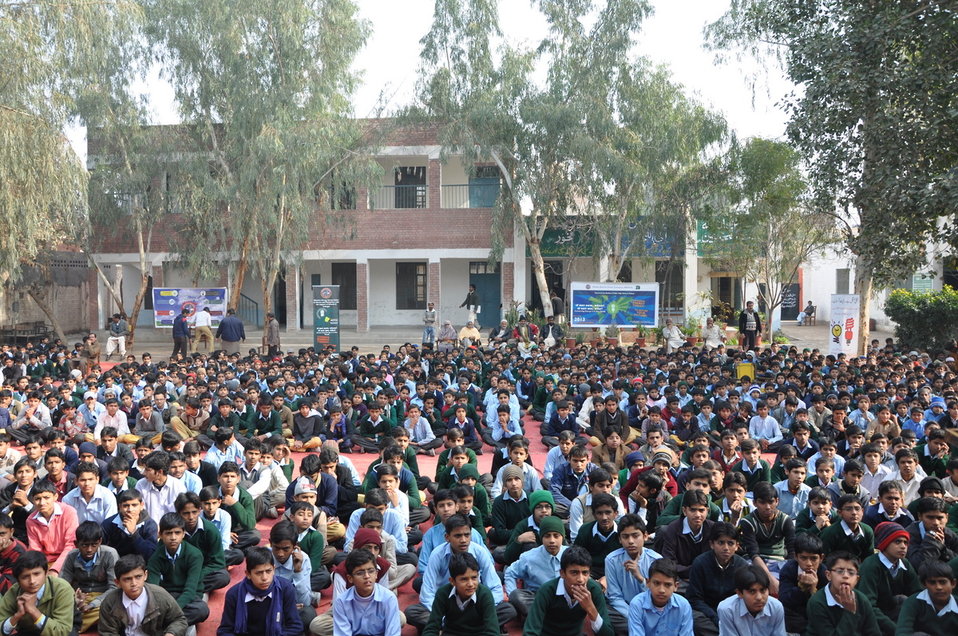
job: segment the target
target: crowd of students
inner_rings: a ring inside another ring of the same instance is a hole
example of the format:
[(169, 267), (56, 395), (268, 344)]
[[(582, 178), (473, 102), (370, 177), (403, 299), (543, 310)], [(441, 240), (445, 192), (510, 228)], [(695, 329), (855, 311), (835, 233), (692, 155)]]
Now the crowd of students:
[[(60, 636), (87, 631), (134, 636), (183, 636), (210, 617), (208, 595), (227, 588), (218, 635), (397, 635), (407, 623), (424, 635), (498, 634), (516, 620), (527, 635), (618, 634), (950, 634), (958, 627), (955, 587), (958, 564), (958, 459), (950, 456), (958, 428), (958, 382), (952, 357), (897, 353), (891, 343), (859, 359), (774, 347), (749, 352), (681, 347), (677, 350), (524, 348), (508, 343), (441, 353), (409, 345), (373, 356), (306, 349), (272, 357), (218, 353), (155, 363), (148, 354), (90, 374), (56, 364), (58, 344), (2, 348), (0, 409), (0, 632)], [(362, 476), (349, 457), (357, 452), (377, 455)], [(417, 457), (438, 455), (435, 474), (421, 471)], [(532, 439), (549, 449), (541, 466), (532, 460)], [(751, 361), (758, 377), (739, 377), (736, 366)], [(230, 567), (243, 567), (246, 577), (231, 587)], [(414, 601), (399, 604), (399, 589), (415, 591)], [(332, 604), (326, 611), (322, 592), (331, 586)]]

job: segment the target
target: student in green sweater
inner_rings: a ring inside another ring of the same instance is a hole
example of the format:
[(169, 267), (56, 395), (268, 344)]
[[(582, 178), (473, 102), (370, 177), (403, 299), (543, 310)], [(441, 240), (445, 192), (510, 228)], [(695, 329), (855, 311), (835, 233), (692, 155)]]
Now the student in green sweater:
[(496, 604), (488, 587), (479, 583), (480, 567), (475, 556), (467, 552), (453, 554), (450, 559), (449, 568), (449, 583), (437, 588), (429, 619), (421, 636), (498, 636), (500, 632), (496, 610)]
[(311, 567), (310, 584), (313, 592), (319, 592), (330, 584), (331, 580), (329, 572), (323, 563), (323, 555), (326, 543), (323, 534), (313, 526), (314, 514), (317, 507), (306, 501), (295, 501), (287, 511), (289, 518), (297, 534), (296, 544), (309, 559)]
[(875, 529), (875, 541), (878, 552), (868, 557), (862, 562), (858, 589), (866, 596), (873, 607), (883, 636), (892, 636), (895, 632), (896, 624), (902, 604), (907, 597), (920, 591), (921, 585), (915, 569), (906, 558), (909, 544), (909, 534), (900, 524), (886, 521), (878, 524)]
[(503, 468), (503, 493), (494, 500), (492, 505), (491, 528), (488, 535), (492, 546), (500, 546), (493, 549), (493, 557), (499, 564), (508, 565), (505, 561), (505, 551), (513, 530), (518, 524), (529, 517), (532, 512), (529, 497), (523, 489), (523, 473), (519, 467), (511, 465)]
[(855, 589), (859, 576), (859, 561), (853, 554), (843, 551), (830, 553), (825, 561), (828, 584), (813, 595), (808, 603), (807, 610), (809, 621), (804, 636), (834, 636), (838, 634), (849, 636), (880, 636), (881, 632), (872, 607), (865, 595), (860, 591)]
[(796, 533), (804, 532), (819, 536), (823, 530), (838, 521), (838, 515), (832, 508), (831, 496), (825, 488), (813, 487), (809, 494), (808, 507), (798, 515), (795, 521)]
[(214, 524), (202, 517), (202, 504), (197, 493), (189, 492), (179, 494), (174, 503), (176, 513), (184, 519), (185, 541), (198, 549), (203, 557), (203, 566), (201, 588), (206, 593), (226, 587), (230, 582), (230, 577), (227, 571), (222, 536)]
[(573, 545), (586, 549), (592, 557), (592, 564), (591, 575), (596, 579), (604, 583), (606, 557), (621, 546), (619, 541), (617, 528), (615, 521), (618, 511), (616, 500), (612, 495), (605, 493), (598, 493), (593, 495), (591, 509), (595, 520), (583, 525), (580, 529)]
[(221, 498), (221, 508), (231, 517), (231, 536), (231, 548), (242, 550), (259, 544), (261, 536), (255, 526), (256, 522), (253, 501), (250, 495), (239, 485), (240, 473), (238, 465), (231, 461), (225, 461), (218, 470), (218, 479)]
[(957, 582), (949, 565), (940, 561), (930, 561), (920, 566), (920, 580), (925, 589), (909, 597), (903, 603), (896, 627), (896, 636), (911, 636), (919, 634), (926, 634), (930, 636), (951, 636), (958, 632), (958, 606), (954, 594)]
[(538, 490), (528, 495), (529, 503), (532, 514), (518, 522), (513, 529), (503, 557), (505, 566), (516, 561), (523, 552), (533, 549), (541, 545), (541, 537), (538, 524), (543, 517), (553, 515), (554, 511), (554, 502), (551, 492), (543, 490)]
[(795, 534), (794, 523), (788, 515), (778, 510), (779, 498), (778, 491), (769, 483), (760, 482), (756, 485), (754, 493), (755, 509), (743, 519), (740, 525), (740, 540), (745, 558), (769, 574), (770, 583), (769, 589), (772, 596), (777, 596), (779, 591), (778, 574), (786, 560), (795, 558), (794, 539)]
[(841, 496), (838, 501), (838, 513), (841, 520), (838, 524), (833, 524), (821, 532), (821, 537), (826, 554), (838, 551), (846, 551), (852, 553), (861, 561), (874, 553), (874, 532), (868, 525), (861, 522), (863, 515), (863, 509), (858, 495), (847, 494)]
[(209, 609), (202, 597), (203, 556), (199, 549), (184, 541), (185, 535), (185, 523), (182, 517), (173, 511), (162, 516), (159, 525), (159, 535), (160, 543), (147, 565), (148, 574), (147, 582), (164, 588), (176, 601), (191, 626), (204, 621), (209, 617)]
[(561, 556), (559, 577), (547, 582), (538, 590), (526, 620), (523, 632), (523, 636), (577, 636), (583, 632), (585, 620), (589, 620), (592, 631), (596, 636), (613, 636), (614, 632), (607, 611), (602, 588), (590, 575), (592, 559), (589, 553), (581, 547), (571, 546)]
[(471, 487), (474, 492), (474, 506), (481, 515), (485, 524), (488, 525), (491, 515), (491, 501), (487, 490), (479, 480), (479, 473), (478, 468), (474, 465), (466, 463), (462, 468), (459, 474), (459, 484)]
[[(671, 498), (656, 520), (656, 527), (663, 527), (676, 520), (682, 516), (682, 504), (684, 492)], [(686, 481), (686, 491), (695, 490), (700, 490), (711, 495), (710, 472), (703, 468), (697, 468), (689, 471)], [(714, 503), (710, 501), (708, 518), (712, 521), (718, 521), (722, 519), (722, 510)]]
[(741, 473), (745, 475), (747, 484), (747, 492), (751, 493), (757, 483), (764, 482), (771, 482), (771, 471), (769, 463), (761, 458), (761, 450), (758, 442), (752, 439), (746, 439), (740, 443), (741, 448), (742, 460), (734, 464), (729, 470)]

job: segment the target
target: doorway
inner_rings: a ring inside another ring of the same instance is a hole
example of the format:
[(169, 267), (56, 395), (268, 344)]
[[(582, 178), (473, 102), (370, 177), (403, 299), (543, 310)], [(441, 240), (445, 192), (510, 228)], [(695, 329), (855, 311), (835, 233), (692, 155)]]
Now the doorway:
[(492, 267), (485, 261), (472, 261), (469, 265), (469, 284), (475, 285), (480, 305), (481, 311), (477, 316), (477, 320), (482, 327), (489, 328), (498, 324), (501, 313), (501, 273), (499, 263)]

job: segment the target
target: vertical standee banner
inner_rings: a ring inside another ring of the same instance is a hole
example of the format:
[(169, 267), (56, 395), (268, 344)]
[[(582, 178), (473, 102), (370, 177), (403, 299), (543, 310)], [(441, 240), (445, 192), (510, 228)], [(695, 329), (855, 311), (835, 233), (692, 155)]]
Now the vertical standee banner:
[(831, 308), (829, 324), (829, 353), (833, 355), (843, 353), (847, 356), (856, 355), (860, 328), (859, 320), (860, 304), (860, 297), (856, 294), (836, 294), (831, 296)]
[(319, 285), (312, 287), (313, 291), (314, 346), (318, 350), (324, 349), (330, 346), (336, 351), (340, 351), (340, 285)]

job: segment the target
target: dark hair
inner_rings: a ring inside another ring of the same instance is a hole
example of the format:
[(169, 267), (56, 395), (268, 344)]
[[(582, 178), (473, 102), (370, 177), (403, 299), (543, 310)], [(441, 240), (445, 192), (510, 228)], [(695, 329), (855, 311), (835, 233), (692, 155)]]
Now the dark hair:
[(827, 500), (831, 503), (831, 496), (827, 490), (819, 486), (817, 486), (812, 488), (809, 494), (808, 500), (809, 502), (817, 500)]
[(42, 552), (31, 550), (27, 550), (20, 555), (13, 565), (13, 573), (15, 578), (18, 578), (24, 571), (41, 568), (46, 572), (48, 569), (47, 556)]
[(290, 521), (284, 519), (274, 525), (270, 532), (269, 537), (270, 543), (276, 544), (288, 540), (296, 546), (298, 533), (293, 525)]
[(233, 437), (234, 433), (233, 429), (227, 426), (218, 428), (214, 433), (213, 440), (216, 444), (220, 444), (224, 443)]
[(76, 529), (75, 534), (76, 544), (87, 543), (91, 543), (103, 540), (103, 528), (95, 521), (88, 520), (79, 524)]
[(394, 465), (385, 463), (376, 465), (374, 471), (376, 474), (377, 483), (383, 476), (390, 476), (395, 477), (398, 481), (399, 475), (399, 470)]
[(45, 493), (49, 493), (54, 495), (58, 495), (58, 492), (54, 484), (48, 480), (45, 479), (34, 482), (32, 489), (30, 493), (31, 500), (39, 494)]
[(314, 513), (314, 506), (308, 502), (302, 501), (295, 501), (288, 509), (287, 511), (290, 516), (301, 510), (307, 510)]
[(565, 570), (572, 566), (580, 566), (591, 567), (592, 563), (592, 558), (590, 553), (584, 548), (580, 546), (574, 545), (566, 549), (561, 557), (560, 564), (560, 570)]
[(220, 476), (226, 473), (233, 473), (238, 475), (240, 474), (240, 470), (236, 462), (230, 461), (225, 461), (219, 468), (216, 475)]
[(674, 580), (678, 580), (678, 572), (676, 564), (672, 559), (665, 557), (654, 560), (649, 568), (648, 574), (650, 579), (656, 572), (666, 577)]
[(198, 508), (201, 508), (201, 500), (198, 494), (191, 491), (187, 491), (178, 495), (174, 502), (174, 508), (177, 513), (181, 513), (184, 507), (189, 504), (192, 504)]
[(480, 568), (477, 560), (475, 556), (468, 552), (452, 554), (450, 559), (448, 568), (450, 577), (454, 578), (463, 575), (469, 570), (479, 572)]
[(345, 569), (346, 573), (351, 575), (355, 569), (368, 563), (376, 563), (376, 557), (369, 551), (365, 549), (352, 550), (346, 557), (345, 562)]
[(321, 472), (323, 462), (321, 456), (318, 454), (312, 453), (305, 456), (300, 463), (300, 475), (305, 476), (310, 476)]
[(384, 490), (380, 488), (375, 488), (369, 490), (366, 494), (364, 501), (364, 503), (367, 507), (370, 506), (378, 507), (383, 506), (388, 506), (389, 500)]
[(266, 546), (255, 546), (247, 549), (245, 553), (246, 561), (246, 570), (249, 571), (258, 566), (269, 564), (273, 565), (273, 554)]
[(755, 484), (753, 488), (753, 500), (756, 501), (771, 502), (776, 501), (780, 498), (778, 492), (770, 482), (766, 482), (762, 481)]
[(947, 505), (944, 500), (944, 499), (936, 497), (923, 497), (918, 500), (916, 511), (919, 516), (929, 512), (947, 512)]
[(185, 528), (185, 522), (181, 516), (175, 512), (164, 513), (160, 520), (159, 527), (159, 531), (161, 534), (166, 531), (178, 528), (183, 529)]
[(460, 484), (452, 488), (452, 493), (457, 502), (467, 498), (475, 498), (475, 489), (471, 486), (463, 484)]
[(612, 511), (617, 513), (618, 509), (616, 498), (607, 493), (598, 493), (592, 496), (592, 501), (590, 508), (594, 513), (597, 509), (604, 506), (611, 507)]
[(8, 514), (0, 512), (0, 527), (10, 529), (14, 529), (14, 522), (12, 518)]
[(936, 559), (934, 560), (925, 560), (919, 569), (918, 573), (922, 584), (925, 584), (927, 580), (931, 579), (946, 578), (950, 580), (955, 580), (955, 575), (951, 567), (945, 562)]
[[(794, 550), (795, 554), (803, 553), (824, 555), (824, 546), (820, 537), (810, 533), (802, 532), (795, 535), (794, 543)], [(713, 535), (714, 537), (714, 528)]]
[(155, 451), (147, 456), (143, 463), (144, 467), (164, 474), (168, 473), (170, 462), (169, 454), (164, 451)]
[(765, 570), (755, 565), (750, 564), (737, 569), (734, 576), (735, 591), (744, 591), (752, 587), (753, 585), (758, 584), (763, 588), (769, 588), (769, 578)]
[(118, 505), (134, 500), (143, 501), (141, 493), (135, 489), (126, 489), (119, 492), (116, 497)]
[(854, 494), (845, 494), (839, 497), (836, 507), (840, 510), (846, 505), (853, 503), (855, 503), (861, 506), (861, 502), (859, 496)]
[(831, 570), (839, 560), (843, 560), (851, 562), (857, 571), (860, 567), (860, 562), (858, 558), (850, 552), (840, 550), (829, 553), (826, 557), (824, 562), (826, 569)]
[(91, 473), (95, 475), (99, 480), (100, 474), (100, 470), (98, 464), (90, 462), (79, 462), (74, 472), (77, 478), (84, 473)]
[(466, 517), (460, 514), (454, 514), (444, 522), (445, 534), (451, 534), (456, 529), (462, 527), (472, 527), (470, 523), (466, 518)]
[(595, 468), (589, 475), (589, 486), (592, 487), (600, 483), (608, 481), (612, 481), (612, 477), (609, 471), (608, 471), (603, 468)]
[(643, 533), (647, 533), (647, 526), (640, 516), (636, 514), (629, 513), (618, 519), (617, 524), (618, 532), (621, 533), (625, 528), (632, 527), (636, 528)]
[(701, 490), (689, 490), (684, 493), (682, 503), (682, 508), (690, 508), (694, 506), (705, 506), (708, 510), (709, 504), (709, 496)]
[(785, 464), (785, 469), (786, 473), (790, 472), (795, 469), (800, 468), (806, 468), (806, 463), (799, 459), (789, 459)]
[(211, 485), (212, 486), (207, 486), (201, 489), (199, 493), (199, 498), (201, 502), (210, 501), (216, 499), (221, 499), (219, 488), (217, 486)]
[(125, 555), (118, 559), (114, 567), (114, 572), (117, 579), (130, 572), (137, 569), (142, 569), (146, 572), (146, 563), (143, 557), (137, 553)]
[(382, 524), (384, 520), (382, 512), (374, 508), (370, 508), (363, 511), (360, 517), (360, 526), (365, 526), (367, 523), (376, 521)]
[(713, 524), (710, 537), (710, 541), (715, 541), (722, 537), (730, 538), (738, 541), (738, 531), (736, 527), (729, 523), (723, 521), (721, 522), (717, 522)]
[(432, 501), (434, 505), (442, 501), (448, 500), (457, 501), (456, 497), (451, 489), (439, 489), (433, 496)]
[(737, 472), (729, 472), (724, 475), (722, 489), (724, 490), (734, 485), (740, 486), (746, 490), (748, 485), (744, 474)]

